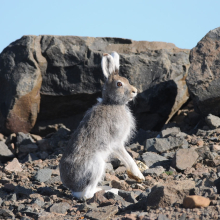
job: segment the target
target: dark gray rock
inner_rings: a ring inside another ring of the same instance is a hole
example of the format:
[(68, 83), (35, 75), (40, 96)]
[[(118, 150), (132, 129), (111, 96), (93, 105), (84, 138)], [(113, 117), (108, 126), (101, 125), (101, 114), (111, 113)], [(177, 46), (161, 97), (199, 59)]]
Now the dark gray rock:
[(42, 169), (38, 170), (37, 175), (36, 173), (35, 179), (40, 182), (45, 182), (51, 178), (52, 170), (50, 169), (44, 168), (46, 169)]
[(50, 212), (60, 213), (62, 214), (66, 214), (67, 210), (70, 209), (71, 206), (66, 202), (59, 202), (61, 203), (56, 203), (51, 206), (50, 208)]
[(211, 129), (215, 129), (220, 127), (220, 118), (214, 115), (210, 114), (205, 118), (205, 120), (207, 124)]
[(131, 141), (131, 143), (137, 143), (141, 145), (143, 145), (145, 143), (146, 139), (149, 139), (157, 136), (158, 132), (146, 131), (142, 129), (139, 129), (137, 133), (136, 133), (134, 137)]
[(3, 162), (7, 161), (13, 158), (14, 156), (14, 155), (9, 149), (7, 145), (2, 141), (0, 141), (0, 161)]
[(38, 149), (38, 148), (37, 144), (33, 143), (32, 144), (20, 145), (19, 148), (19, 153), (32, 153), (37, 151)]
[(67, 143), (70, 133), (71, 133), (69, 129), (64, 126), (61, 126), (58, 131), (53, 134), (50, 138), (46, 138), (41, 140), (37, 142), (38, 146), (41, 151), (49, 151), (53, 150), (58, 147), (60, 147), (63, 143), (64, 147)]
[[(162, 126), (164, 122), (168, 121), (189, 97), (185, 81), (189, 65), (189, 50), (180, 49), (169, 43), (155, 42), (133, 41), (129, 39), (111, 38), (99, 38), (68, 36), (25, 36), (20, 39), (10, 44), (0, 55), (0, 80), (1, 84), (0, 89), (1, 129), (10, 132), (19, 132), (17, 131), (29, 132), (33, 126), (38, 116), (38, 125), (47, 119), (47, 124), (63, 122), (72, 128), (77, 126), (83, 114), (86, 110), (97, 102), (96, 98), (100, 96), (102, 87), (104, 80), (100, 65), (102, 54), (105, 52), (117, 51), (120, 55), (121, 59), (120, 72), (122, 76), (126, 76), (140, 91), (134, 107), (134, 111), (140, 122), (139, 127), (146, 130)], [(39, 104), (41, 108), (39, 113)]]
[(45, 151), (39, 151), (41, 152), (37, 152), (39, 153), (37, 154), (40, 159), (44, 160), (50, 155)]
[(28, 161), (31, 162), (35, 160), (38, 160), (39, 159), (36, 154), (32, 153), (30, 153), (21, 161), (24, 163)]
[(51, 188), (46, 186), (47, 187), (39, 187), (37, 190), (38, 193), (42, 195), (49, 196), (57, 194), (57, 192), (55, 190)]
[(134, 192), (130, 191), (120, 190), (118, 191), (118, 195), (122, 197), (125, 201), (132, 203), (136, 203), (137, 201), (135, 198)]
[(22, 197), (28, 198), (33, 192), (31, 189), (25, 188), (21, 186), (19, 186), (19, 185), (15, 187), (15, 190), (14, 190), (17, 195), (17, 196)]
[(219, 103), (220, 97), (220, 72), (219, 61), (220, 53), (219, 49), (220, 41), (220, 27), (215, 29), (208, 32), (198, 43), (190, 52), (190, 60), (191, 66), (190, 64), (189, 72), (187, 78), (187, 84), (191, 98), (193, 99), (194, 107), (197, 112), (201, 114), (206, 115), (210, 113), (216, 115), (220, 115), (220, 101)]
[(168, 159), (159, 155), (155, 153), (149, 152), (145, 152), (147, 153), (142, 154), (143, 161), (149, 168), (159, 166), (163, 164), (168, 162)]
[(35, 143), (35, 142), (29, 133), (18, 132), (16, 136), (16, 146), (19, 147), (21, 145), (26, 145)]
[(161, 138), (147, 139), (145, 145), (145, 150), (151, 152), (163, 153), (165, 152), (179, 148), (188, 148), (188, 144), (186, 140), (182, 137), (174, 137), (170, 136), (167, 138)]
[(120, 160), (118, 158), (112, 157), (110, 158), (109, 158), (107, 162), (109, 163), (109, 161), (112, 165), (114, 169), (116, 169), (122, 164)]

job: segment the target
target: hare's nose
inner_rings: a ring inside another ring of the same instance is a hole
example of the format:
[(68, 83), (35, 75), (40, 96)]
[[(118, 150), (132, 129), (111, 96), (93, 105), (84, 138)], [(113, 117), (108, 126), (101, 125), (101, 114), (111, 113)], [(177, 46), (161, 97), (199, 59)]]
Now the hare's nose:
[(132, 87), (132, 93), (137, 93), (137, 89), (134, 87)]

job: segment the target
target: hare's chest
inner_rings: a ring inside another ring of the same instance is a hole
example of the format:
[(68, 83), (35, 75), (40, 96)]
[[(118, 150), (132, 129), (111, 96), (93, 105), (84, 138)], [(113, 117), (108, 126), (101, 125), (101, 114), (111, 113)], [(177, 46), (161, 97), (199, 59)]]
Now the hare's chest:
[(134, 130), (134, 126), (135, 126), (133, 117), (130, 112), (130, 111), (125, 110), (123, 113), (124, 114), (120, 117), (117, 117), (117, 121), (113, 126), (115, 130), (115, 135), (114, 135), (117, 139), (123, 141), (121, 142), (126, 142), (130, 136), (133, 130)]

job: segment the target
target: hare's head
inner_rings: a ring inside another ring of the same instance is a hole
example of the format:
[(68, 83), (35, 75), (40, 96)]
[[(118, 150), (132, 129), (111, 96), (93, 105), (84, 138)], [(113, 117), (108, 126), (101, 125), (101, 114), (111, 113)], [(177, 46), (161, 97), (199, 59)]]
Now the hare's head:
[(137, 94), (137, 89), (131, 85), (127, 79), (123, 77), (119, 76), (119, 57), (118, 53), (114, 52), (112, 52), (110, 56), (110, 54), (104, 54), (101, 63), (104, 76), (107, 78), (103, 89), (102, 95), (103, 103), (116, 104), (123, 105), (127, 103), (133, 99)]

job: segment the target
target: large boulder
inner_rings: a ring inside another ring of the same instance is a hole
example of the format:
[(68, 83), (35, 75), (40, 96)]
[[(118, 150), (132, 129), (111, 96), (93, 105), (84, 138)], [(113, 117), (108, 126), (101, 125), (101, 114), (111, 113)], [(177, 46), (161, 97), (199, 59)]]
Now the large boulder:
[(0, 55), (0, 127), (1, 131), (6, 133), (17, 132), (21, 131), (25, 132), (29, 132), (34, 125), (36, 121), (39, 110), (40, 104), (40, 92), (42, 80), (42, 70), (46, 68), (46, 62), (45, 58), (41, 55), (40, 51), (40, 38), (35, 36), (26, 36), (6, 47)]
[[(181, 49), (177, 48), (174, 44), (158, 42), (134, 41), (128, 39), (112, 38), (99, 38), (68, 36), (25, 36), (14, 42), (4, 49), (0, 56), (0, 122), (1, 130), (11, 132), (29, 132), (33, 127), (37, 118), (36, 132), (38, 127), (53, 123), (64, 123), (68, 127), (72, 128), (77, 126), (85, 111), (94, 104), (96, 103), (96, 98), (101, 95), (101, 89), (105, 79), (101, 70), (101, 59), (104, 52), (117, 51), (120, 55), (120, 74), (128, 78), (131, 84), (137, 87), (140, 93), (132, 107), (139, 123), (139, 127), (145, 129), (158, 129), (173, 116), (189, 97), (185, 80), (188, 73), (189, 61), (189, 50)], [(41, 108), (38, 117), (39, 103)]]
[(206, 34), (190, 52), (190, 61), (191, 65), (189, 69), (189, 73), (187, 77), (187, 83), (189, 91), (194, 103), (194, 107), (197, 112), (203, 115), (207, 115), (210, 113), (216, 115), (220, 115), (220, 27), (212, 30)]

